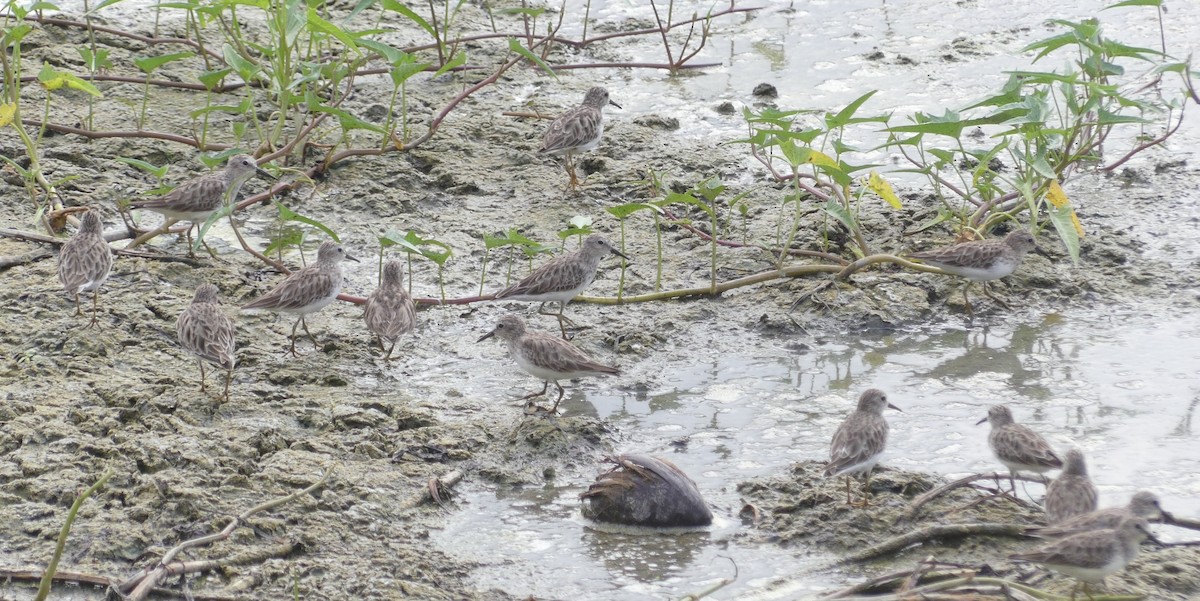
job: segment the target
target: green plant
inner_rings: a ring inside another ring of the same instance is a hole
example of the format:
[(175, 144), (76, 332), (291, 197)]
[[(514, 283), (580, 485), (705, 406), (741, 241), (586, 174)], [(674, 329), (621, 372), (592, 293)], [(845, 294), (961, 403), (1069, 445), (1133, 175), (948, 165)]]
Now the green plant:
[(584, 237), (594, 232), (592, 225), (593, 221), (591, 217), (581, 215), (572, 217), (568, 223), (568, 227), (556, 233), (562, 242), (561, 249), (565, 249), (566, 240), (573, 236), (577, 237), (577, 241), (581, 246)]
[(452, 255), (452, 248), (446, 243), (433, 239), (425, 239), (413, 231), (404, 232), (390, 230), (379, 238), (380, 246), (380, 269), (382, 270), (383, 257), (384, 249), (394, 246), (398, 246), (407, 254), (409, 291), (411, 295), (412, 277), (412, 259), (414, 255), (421, 256), (435, 263), (438, 269), (438, 282), (441, 301), (446, 301), (444, 282), (444, 269), (446, 263)]
[[(641, 210), (648, 210), (654, 213), (657, 218), (663, 212), (662, 208), (654, 204), (642, 203), (626, 203), (626, 204), (605, 208), (607, 212), (618, 219), (620, 231), (619, 249), (624, 254), (626, 250), (626, 239), (625, 218)], [(622, 259), (617, 298), (622, 299), (626, 272), (628, 266), (627, 262)], [(659, 278), (661, 278), (662, 257), (661, 252), (661, 238), (659, 244), (658, 267)]]

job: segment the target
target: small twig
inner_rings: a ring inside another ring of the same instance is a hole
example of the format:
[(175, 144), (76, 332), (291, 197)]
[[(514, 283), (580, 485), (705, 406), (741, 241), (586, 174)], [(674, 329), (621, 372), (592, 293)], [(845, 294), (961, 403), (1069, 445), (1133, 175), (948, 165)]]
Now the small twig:
[(144, 600), (163, 578), (167, 576), (171, 569), (170, 565), (177, 555), (188, 549), (225, 540), (240, 526), (245, 524), (249, 518), (257, 514), (285, 504), (310, 493), (326, 484), (333, 471), (328, 467), (318, 481), (302, 490), (294, 492), (286, 496), (262, 503), (247, 510), (232, 519), (228, 525), (220, 532), (190, 539), (179, 544), (167, 551), (155, 566), (143, 570), (117, 587), (123, 594), (128, 592), (128, 598), (132, 601)]
[(405, 501), (399, 504), (397, 508), (401, 510), (413, 509), (431, 500), (441, 504), (440, 494), (442, 490), (449, 490), (459, 483), (464, 478), (464, 470), (456, 469), (438, 478), (433, 479), (420, 491)]
[(195, 139), (173, 134), (160, 132), (131, 130), (123, 131), (96, 131), (51, 123), (47, 123), (34, 119), (21, 119), (25, 125), (39, 128), (44, 127), (49, 130), (60, 133), (78, 135), (89, 139), (112, 138), (158, 139), (175, 142), (196, 148), (203, 151), (221, 151), (232, 147), (226, 144), (209, 143), (201, 144)]
[(697, 601), (733, 583), (738, 579), (739, 571), (737, 564), (732, 558), (725, 556), (720, 556), (730, 560), (734, 568), (734, 575), (730, 578), (725, 578), (718, 581), (703, 590), (686, 594), (679, 601)]
[[(54, 575), (53, 580), (58, 583), (67, 583), (77, 585), (90, 585), (107, 589), (117, 585), (111, 578), (87, 573), (57, 571)], [(241, 601), (245, 598), (221, 595), (177, 591), (170, 589), (159, 587), (154, 589), (154, 594), (194, 601)], [(43, 571), (0, 568), (0, 580), (26, 582), (33, 582), (40, 581), (43, 576)]]
[(55, 256), (55, 252), (45, 249), (40, 249), (19, 255), (4, 255), (0, 256), (0, 270), (2, 270), (16, 266), (35, 262)]
[(933, 539), (982, 535), (1021, 537), (1028, 536), (1024, 533), (1030, 527), (1026, 524), (986, 523), (967, 523), (965, 524), (947, 524), (931, 525), (881, 542), (836, 560), (832, 565), (863, 561), (894, 552), (911, 545)]
[(894, 263), (913, 270), (944, 275), (954, 275), (941, 269), (928, 265), (919, 263), (915, 263), (906, 259), (890, 254), (875, 254), (863, 258), (853, 262), (848, 265), (839, 272), (835, 278), (839, 281), (845, 281), (853, 274), (863, 268), (872, 264), (884, 262)]
[[(913, 500), (906, 511), (897, 519), (897, 523), (912, 519), (924, 505), (952, 491), (972, 484), (977, 481), (984, 480), (1009, 480), (1010, 474), (1002, 474), (998, 473), (974, 474), (959, 479), (927, 492)], [(1017, 474), (1015, 480), (1037, 483), (1047, 485), (1050, 481), (1043, 476), (1033, 477)]]
[(1171, 128), (1166, 131), (1162, 136), (1146, 142), (1135, 147), (1115, 162), (1100, 168), (1101, 171), (1107, 172), (1111, 172), (1121, 166), (1136, 155), (1141, 152), (1151, 147), (1162, 144), (1170, 137), (1181, 127), (1184, 116), (1184, 109), (1187, 105), (1184, 102), (1180, 107), (1178, 122)]

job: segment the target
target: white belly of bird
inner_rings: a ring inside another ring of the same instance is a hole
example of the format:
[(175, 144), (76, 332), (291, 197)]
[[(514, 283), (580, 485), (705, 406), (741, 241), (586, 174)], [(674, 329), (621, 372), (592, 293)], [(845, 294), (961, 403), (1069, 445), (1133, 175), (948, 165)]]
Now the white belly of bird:
[(190, 212), (184, 212), (165, 209), (146, 209), (163, 215), (168, 218), (203, 224), (215, 210)]
[(592, 150), (598, 146), (603, 134), (604, 127), (602, 121), (598, 127), (595, 137), (589, 141), (577, 147), (575, 151), (578, 152), (584, 152)]
[(1003, 278), (1015, 272), (1018, 263), (1009, 261), (997, 261), (987, 268), (956, 265), (949, 265), (929, 260), (924, 261), (946, 271), (974, 281), (988, 281)]
[(1058, 469), (1049, 466), (1039, 465), (1031, 465), (1014, 462), (1000, 458), (997, 459), (1008, 468), (1013, 471), (1018, 471), (1033, 472), (1041, 474), (1051, 470)]
[(566, 302), (572, 300), (586, 289), (592, 283), (592, 279), (588, 279), (578, 286), (569, 289), (537, 293), (535, 294), (519, 294), (507, 296), (499, 300), (513, 300), (539, 302)]
[(545, 381), (553, 381), (573, 379), (586, 376), (597, 375), (595, 372), (585, 371), (560, 372), (537, 365), (531, 361), (523, 354), (518, 351), (514, 351), (513, 354), (518, 365), (521, 369), (534, 376)]
[(872, 470), (882, 456), (882, 452), (870, 457), (865, 461), (855, 464), (846, 467), (834, 474), (835, 476), (842, 475), (848, 475), (862, 473)]
[(340, 292), (340, 286), (332, 290), (332, 293), (316, 301), (302, 307), (291, 309), (280, 309), (281, 312), (296, 314), (304, 314), (313, 313), (319, 311), (333, 302), (337, 297)]
[(1088, 568), (1068, 565), (1046, 564), (1047, 566), (1061, 573), (1089, 583), (1098, 583), (1108, 576), (1124, 569), (1127, 562), (1118, 554), (1106, 563), (1103, 567), (1097, 568)]

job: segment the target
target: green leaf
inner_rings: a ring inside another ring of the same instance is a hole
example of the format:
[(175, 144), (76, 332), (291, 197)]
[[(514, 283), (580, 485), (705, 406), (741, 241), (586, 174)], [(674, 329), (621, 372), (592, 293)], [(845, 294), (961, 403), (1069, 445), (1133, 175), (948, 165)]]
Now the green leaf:
[(1080, 253), (1080, 242), (1078, 232), (1076, 228), (1076, 219), (1073, 208), (1068, 205), (1061, 207), (1050, 205), (1047, 209), (1051, 222), (1074, 262), (1078, 264)]
[(539, 57), (534, 54), (524, 47), (516, 38), (511, 37), (507, 39), (509, 49), (536, 64), (557, 81), (557, 73)]
[(78, 77), (70, 73), (57, 71), (48, 63), (43, 63), (43, 66), (38, 75), (39, 82), (49, 91), (57, 90), (66, 87), (83, 91), (98, 98), (102, 95), (97, 88), (89, 82)]
[(271, 240), (267, 247), (263, 250), (263, 254), (268, 255), (280, 249), (290, 246), (299, 246), (303, 243), (304, 237), (304, 231), (298, 227), (283, 227)]
[(433, 27), (424, 19), (412, 10), (395, 0), (383, 0), (383, 4), (384, 8), (398, 13), (411, 20), (425, 31), (432, 37), (437, 38), (437, 34)]
[(632, 214), (642, 210), (649, 210), (661, 213), (664, 211), (657, 206), (645, 203), (628, 203), (604, 209), (618, 219), (623, 219)]
[(667, 195), (666, 200), (668, 204), (683, 204), (697, 207), (704, 211), (710, 218), (715, 217), (715, 210), (707, 203), (698, 199), (690, 194), (684, 194), (673, 192)]
[(205, 114), (215, 112), (222, 112), (230, 114), (239, 115), (247, 114), (250, 110), (252, 106), (252, 99), (246, 96), (239, 105), (210, 105), (193, 111), (189, 114), (192, 119), (197, 118)]
[(117, 161), (130, 165), (155, 176), (160, 180), (165, 177), (170, 165), (164, 165), (160, 167), (141, 160), (125, 157), (116, 157)]
[(334, 241), (340, 243), (340, 238), (331, 228), (316, 220), (299, 214), (285, 206), (277, 200), (271, 199), (278, 210), (280, 219), (284, 221), (294, 221), (310, 225), (319, 229), (328, 235)]
[(33, 26), (25, 23), (23, 23), (8, 30), (3, 37), (3, 47), (7, 48), (19, 43), (33, 30)]
[(201, 74), (198, 79), (206, 88), (207, 90), (211, 91), (216, 88), (221, 81), (234, 70), (230, 68), (224, 68), (216, 70), (208, 71)]
[(506, 8), (493, 11), (495, 14), (506, 15), (523, 15), (535, 18), (545, 13), (547, 9), (543, 8), (514, 8)]
[(487, 250), (516, 244), (516, 242), (507, 236), (493, 236), (485, 232), (482, 235)]
[(879, 90), (872, 90), (854, 100), (835, 115), (826, 113), (825, 122), (828, 129), (836, 129), (853, 123), (878, 120), (878, 117), (859, 119), (853, 119), (853, 116), (861, 106), (875, 94)]
[(823, 208), (824, 211), (836, 220), (844, 225), (850, 231), (857, 231), (857, 227), (854, 216), (842, 205), (831, 197)]
[(351, 49), (357, 54), (362, 54), (353, 37), (340, 28), (321, 17), (314, 8), (308, 7), (307, 24), (311, 30), (319, 31), (335, 38)]
[(377, 0), (359, 0), (348, 15), (343, 20), (343, 22), (348, 22), (364, 10), (374, 5)]
[(257, 65), (241, 56), (238, 52), (232, 45), (226, 44), (223, 49), (223, 55), (227, 64), (233, 68), (245, 82), (251, 82), (260, 69)]
[(409, 54), (404, 51), (382, 42), (366, 38), (359, 38), (357, 41), (359, 45), (365, 47), (381, 56), (390, 64), (394, 64)]
[(466, 53), (462, 51), (457, 53), (431, 76), (436, 78), (445, 73), (466, 63), (467, 57)]
[(1127, 0), (1105, 7), (1100, 10), (1106, 10), (1124, 7), (1139, 6), (1147, 6), (1162, 7), (1162, 0)]
[(91, 10), (88, 14), (94, 14), (106, 7), (119, 3), (124, 0), (103, 0)]
[(163, 65), (171, 62), (188, 58), (196, 55), (192, 52), (186, 51), (163, 55), (139, 58), (135, 58), (133, 61), (140, 70), (149, 75)]
[(319, 98), (309, 89), (305, 95), (305, 101), (310, 111), (330, 114), (334, 116), (339, 120), (341, 127), (345, 130), (362, 129), (371, 131), (382, 134), (385, 133), (382, 127), (362, 120), (347, 111), (322, 104)]
[(201, 246), (203, 239), (207, 232), (216, 221), (231, 214), (233, 210), (233, 203), (226, 202), (219, 210), (213, 212), (202, 225), (198, 231), (192, 247), (193, 251), (199, 250)]

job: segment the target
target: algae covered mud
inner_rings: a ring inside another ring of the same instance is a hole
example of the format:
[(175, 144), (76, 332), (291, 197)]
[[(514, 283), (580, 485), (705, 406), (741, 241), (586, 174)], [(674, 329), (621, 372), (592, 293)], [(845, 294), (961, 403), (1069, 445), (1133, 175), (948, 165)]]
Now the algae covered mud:
[[(119, 255), (103, 292), (99, 328), (87, 331), (56, 283), (54, 259), (19, 262), (0, 274), (0, 396), (0, 567), (8, 577), (0, 597), (26, 599), (35, 595), (20, 573), (45, 569), (72, 500), (109, 468), (114, 474), (78, 511), (58, 570), (125, 581), (185, 540), (220, 531), (248, 509), (320, 484), (310, 492), (247, 518), (229, 537), (173, 558), (217, 561), (211, 570), (160, 584), (201, 599), (670, 599), (713, 589), (712, 598), (809, 598), (932, 558), (972, 569), (987, 564), (1003, 577), (1066, 593), (1072, 582), (1013, 567), (1004, 558), (1036, 543), (1010, 535), (946, 536), (860, 562), (830, 565), (895, 535), (942, 524), (1037, 524), (1038, 511), (961, 490), (899, 523), (912, 500), (949, 478), (997, 469), (977, 421), (991, 404), (1005, 403), (1060, 450), (1078, 445), (1086, 454), (1104, 506), (1123, 504), (1136, 489), (1152, 489), (1177, 517), (1200, 516), (1195, 410), (1200, 342), (1196, 121), (1186, 119), (1167, 145), (1140, 154), (1114, 174), (1080, 177), (1065, 186), (1085, 231), (1076, 265), (1048, 226), (1018, 272), (994, 287), (1014, 309), (974, 296), (975, 315), (966, 314), (954, 279), (889, 267), (859, 271), (846, 283), (820, 273), (738, 287), (718, 297), (617, 305), (572, 303), (576, 346), (623, 369), (619, 378), (571, 383), (557, 420), (525, 417), (514, 398), (537, 386), (499, 347), (475, 341), (513, 310), (535, 327), (554, 332), (556, 321), (521, 305), (482, 303), (426, 308), (393, 362), (382, 361), (354, 305), (339, 302), (308, 319), (320, 348), (301, 340), (297, 359), (285, 353), (291, 320), (233, 313), (279, 281), (279, 275), (239, 249), (233, 230), (219, 222), (205, 237), (220, 258), (192, 264)], [(872, 3), (842, 7), (776, 3), (712, 23), (712, 37), (694, 60), (717, 65), (680, 74), (634, 69), (582, 69), (549, 78), (534, 65), (511, 70), (448, 114), (434, 137), (410, 151), (345, 160), (280, 202), (336, 231), (360, 259), (377, 256), (381, 234), (410, 230), (453, 249), (443, 264), (416, 256), (410, 275), (415, 296), (460, 298), (495, 290), (549, 257), (485, 249), (481, 236), (516, 230), (549, 247), (577, 215), (622, 246), (631, 264), (605, 263), (588, 295), (653, 294), (659, 270), (657, 229), (648, 210), (619, 221), (604, 209), (689, 190), (718, 175), (731, 237), (764, 243), (790, 222), (793, 205), (737, 140), (747, 135), (740, 107), (832, 110), (874, 89), (873, 111), (929, 111), (965, 106), (1029, 64), (1020, 48), (1053, 33), (1043, 19), (1100, 16), (1111, 33), (1134, 47), (1156, 46), (1157, 22), (1147, 13), (1082, 2), (1052, 10), (1005, 1), (917, 7)], [(664, 456), (694, 479), (715, 517), (709, 531), (652, 535), (598, 531), (581, 522), (579, 497), (617, 452)], [(158, 184), (114, 157), (173, 164), (168, 183), (201, 169), (191, 148), (168, 140), (81, 137), (50, 132), (41, 140), (41, 163), (69, 205), (100, 204), (108, 231), (123, 231), (114, 203)], [(840, 482), (819, 478), (831, 435), (862, 389), (882, 388), (899, 408), (870, 509), (845, 507)], [(215, 283), (238, 329), (237, 365), (228, 403), (198, 392), (194, 362), (174, 341), (175, 319), (203, 282)], [(607, 108), (604, 141), (581, 159), (582, 193), (567, 196), (562, 163), (535, 156), (546, 122), (501, 113), (561, 113), (599, 83), (623, 109)], [(875, 247), (898, 252), (949, 242), (955, 233), (949, 223), (906, 236), (935, 217), (940, 206), (917, 181), (897, 174), (903, 209), (863, 211), (860, 224)], [(1108, 579), (1112, 593), (1138, 591), (1158, 600), (1200, 596), (1200, 561), (1194, 548), (1146, 549), (1127, 572)], [(712, 247), (682, 225), (663, 222), (662, 290), (709, 286)], [(87, 31), (46, 25), (28, 37), (23, 60), (78, 70)], [(406, 100), (414, 132), (477, 77), (422, 75), (409, 80)], [(665, 61), (659, 39), (637, 37), (580, 49), (560, 47), (553, 63)], [(106, 82), (95, 105), (95, 129), (119, 129), (139, 117), (143, 84)], [(189, 133), (197, 97), (171, 88), (151, 88), (146, 129)], [(339, 109), (386, 124), (393, 83), (384, 75), (361, 75)], [(592, 5), (592, 28), (606, 34), (655, 26), (651, 7), (614, 2)], [(778, 257), (750, 245), (718, 249), (717, 279), (727, 281), (773, 269)], [(6, 228), (35, 231), (34, 209), (18, 171), (5, 169), (0, 209)], [(241, 231), (257, 248), (279, 238), (276, 208), (254, 205), (237, 213)], [(1165, 32), (1176, 55), (1187, 56), (1200, 20), (1196, 7), (1171, 4)], [(100, 34), (117, 74), (137, 76), (131, 59), (161, 52), (143, 42)], [(825, 251), (837, 234), (813, 204), (796, 231), (797, 248)], [(363, 297), (376, 286), (378, 261), (347, 265), (346, 293)], [(74, 91), (54, 97), (52, 120), (71, 124), (88, 114), (87, 97)], [(463, 4), (454, 25), (483, 32), (491, 19), (481, 6)], [(187, 60), (160, 65), (154, 76), (188, 82), (203, 68)], [(125, 19), (151, 34), (151, 12), (118, 4), (108, 26)], [(0, 129), (2, 153), (26, 168), (21, 143), (8, 127)], [(214, 140), (230, 144), (237, 119), (213, 110)], [(43, 245), (4, 236), (0, 256), (37, 254)], [(51, 598), (102, 598), (99, 587), (56, 585)], [(477, 43), (468, 54), (481, 65), (502, 60), (507, 49)], [(563, 35), (581, 35), (583, 6), (567, 5)], [(156, 251), (183, 257), (186, 243), (164, 236), (150, 242)], [(159, 36), (185, 36), (185, 24), (164, 11)], [(398, 47), (423, 38), (418, 27), (404, 25), (391, 39)], [(45, 99), (34, 86), (22, 116), (38, 115)], [(247, 96), (233, 90), (215, 95), (214, 105), (235, 106)], [(1183, 528), (1157, 528), (1168, 542), (1195, 538)], [(320, 156), (296, 153), (285, 166), (308, 167)], [(308, 227), (308, 256), (325, 234)], [(282, 262), (297, 268), (300, 253), (284, 249)], [(1042, 486), (1028, 483), (1021, 496), (1039, 498)], [(848, 130), (873, 147), (868, 127)], [(688, 225), (708, 223), (698, 208)]]

